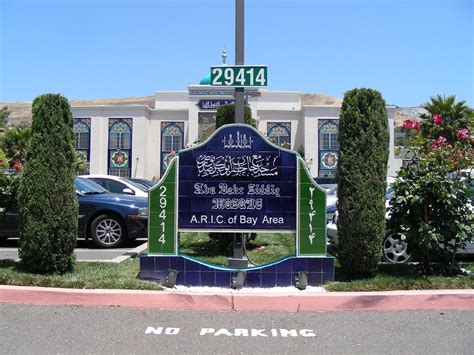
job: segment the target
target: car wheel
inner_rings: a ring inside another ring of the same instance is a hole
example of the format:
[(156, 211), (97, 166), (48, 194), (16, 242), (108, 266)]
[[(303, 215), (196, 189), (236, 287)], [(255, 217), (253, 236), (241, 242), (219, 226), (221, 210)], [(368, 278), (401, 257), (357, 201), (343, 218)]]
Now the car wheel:
[(387, 233), (385, 237), (383, 242), (382, 253), (384, 261), (394, 264), (406, 263), (411, 260), (411, 255), (408, 250), (408, 245), (406, 241), (401, 240), (401, 238), (393, 235), (392, 233)]
[(102, 248), (112, 248), (121, 245), (126, 238), (126, 229), (125, 229), (122, 221), (118, 217), (111, 215), (100, 215), (94, 219), (91, 225), (91, 235), (94, 243), (98, 246)]

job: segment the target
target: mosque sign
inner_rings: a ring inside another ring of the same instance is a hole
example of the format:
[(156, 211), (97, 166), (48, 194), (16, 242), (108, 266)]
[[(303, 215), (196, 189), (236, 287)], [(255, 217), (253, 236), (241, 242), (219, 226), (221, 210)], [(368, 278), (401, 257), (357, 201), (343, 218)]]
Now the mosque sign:
[(234, 104), (236, 100), (224, 99), (214, 99), (202, 100), (202, 99), (198, 101), (197, 106), (198, 106), (200, 110), (217, 110), (219, 106), (223, 105), (227, 105)]
[(296, 233), (295, 248), (297, 255), (326, 255), (326, 223), (325, 192), (312, 180), (302, 158), (295, 152), (278, 147), (270, 142), (254, 128), (247, 125), (233, 124), (221, 127), (203, 144), (180, 151), (171, 162), (163, 179), (150, 191), (149, 207), (149, 253), (177, 255), (179, 247), (177, 241), (179, 232), (217, 232), (222, 233), (245, 232), (292, 232)]

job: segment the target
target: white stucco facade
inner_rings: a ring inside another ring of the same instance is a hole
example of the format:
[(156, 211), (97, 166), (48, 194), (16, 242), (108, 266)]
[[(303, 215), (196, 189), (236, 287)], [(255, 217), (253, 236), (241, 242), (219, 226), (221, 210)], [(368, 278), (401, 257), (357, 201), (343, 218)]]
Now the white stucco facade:
[[(213, 87), (209, 85), (189, 85), (186, 92), (156, 92), (154, 108), (144, 105), (72, 106), (75, 122), (83, 121), (89, 127), (89, 135), (76, 147), (87, 154), (90, 164), (90, 174), (112, 174), (152, 179), (160, 177), (164, 167), (164, 158), (171, 150), (177, 150), (208, 136), (213, 129), (213, 120), (217, 111), (217, 105), (233, 101), (233, 88)], [(248, 92), (247, 99), (259, 131), (279, 142), (288, 142), (292, 150), (304, 149), (305, 157), (313, 177), (334, 177), (337, 160), (337, 142), (332, 141), (336, 136), (341, 105), (302, 105), (303, 92), (293, 92), (272, 91), (264, 89), (255, 89)], [(388, 175), (394, 175), (402, 163), (394, 154), (394, 115), (396, 107), (387, 105), (390, 135), (390, 153)], [(123, 120), (124, 125), (114, 125)], [(319, 141), (324, 137), (324, 142)]]

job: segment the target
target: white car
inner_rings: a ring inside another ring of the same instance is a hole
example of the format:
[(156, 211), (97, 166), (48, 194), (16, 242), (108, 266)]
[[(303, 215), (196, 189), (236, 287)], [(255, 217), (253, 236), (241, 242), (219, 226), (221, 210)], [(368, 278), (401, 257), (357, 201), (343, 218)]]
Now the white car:
[[(391, 263), (405, 263), (411, 260), (411, 255), (408, 251), (408, 244), (388, 231), (383, 240), (382, 247), (382, 256), (385, 261)], [(337, 229), (337, 220), (338, 214), (336, 205), (327, 207), (327, 234), (329, 245), (336, 246), (339, 244)], [(386, 204), (387, 211), (390, 207), (390, 201), (394, 193), (392, 185), (395, 179), (388, 179), (388, 182), (386, 194)], [(457, 254), (474, 254), (474, 239), (466, 244), (465, 248), (457, 251)], [(468, 207), (472, 210), (473, 206), (471, 201)], [(386, 217), (387, 221), (389, 217), (388, 211)], [(472, 171), (471, 173), (471, 180), (472, 178)]]
[(135, 183), (127, 178), (115, 176), (107, 175), (81, 175), (81, 177), (89, 179), (93, 181), (112, 193), (131, 195), (142, 197), (148, 197), (148, 191), (142, 185)]

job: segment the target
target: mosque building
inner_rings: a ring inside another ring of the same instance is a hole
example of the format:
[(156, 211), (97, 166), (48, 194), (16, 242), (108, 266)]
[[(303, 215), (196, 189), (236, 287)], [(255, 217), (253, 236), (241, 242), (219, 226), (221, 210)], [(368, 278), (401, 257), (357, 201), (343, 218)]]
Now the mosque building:
[[(211, 86), (209, 73), (197, 84), (188, 85), (185, 92), (159, 91), (154, 94), (154, 107), (144, 104), (135, 104), (72, 106), (76, 139), (76, 149), (80, 151), (88, 158), (90, 174), (107, 174), (127, 177), (158, 178), (163, 175), (168, 162), (174, 153), (191, 144), (203, 141), (210, 136), (215, 129), (217, 108), (221, 105), (234, 103), (234, 88)], [(312, 176), (319, 181), (334, 179), (337, 166), (339, 146), (338, 137), (338, 124), (341, 107), (340, 101), (329, 104), (312, 104), (307, 95), (300, 92), (276, 91), (260, 88), (245, 89), (245, 99), (257, 124), (257, 129), (273, 143), (303, 153)], [(395, 157), (394, 146), (394, 117), (397, 106), (387, 106), (388, 122), (390, 133), (390, 150), (388, 175), (394, 175), (401, 165), (401, 160)], [(222, 58), (225, 66), (225, 51)]]

